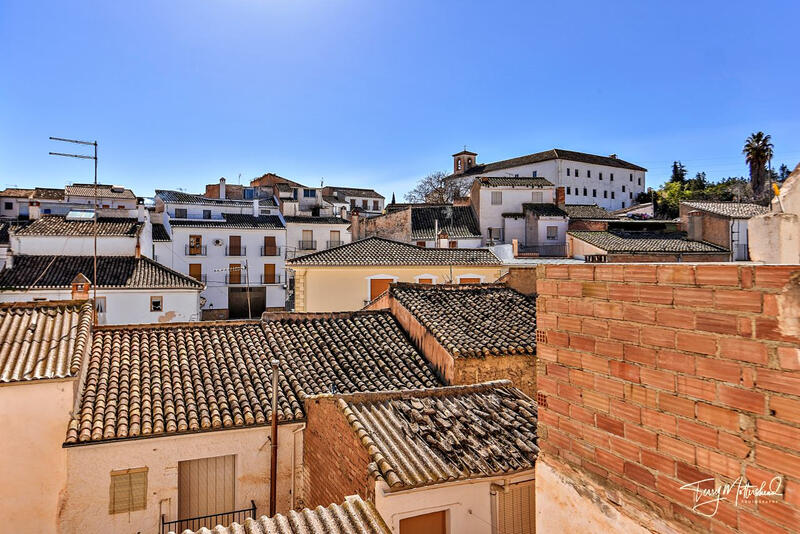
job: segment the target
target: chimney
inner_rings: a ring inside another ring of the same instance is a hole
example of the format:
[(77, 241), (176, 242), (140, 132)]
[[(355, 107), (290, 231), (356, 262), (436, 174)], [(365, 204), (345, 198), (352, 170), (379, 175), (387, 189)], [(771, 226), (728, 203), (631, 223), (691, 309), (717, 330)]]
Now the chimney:
[(610, 153), (609, 158), (613, 159), (617, 159), (617, 154), (613, 153), (615, 154), (611, 154)]
[[(252, 213), (254, 217), (258, 217), (260, 213), (259, 208), (259, 200), (257, 199), (253, 199), (252, 204)], [(224, 184), (220, 187), (224, 188)]]
[(31, 201), (29, 205), (29, 220), (36, 220), (41, 218), (41, 212), (40, 203), (37, 201)]
[(72, 300), (89, 300), (89, 292), (91, 287), (91, 283), (86, 276), (80, 273), (71, 281), (71, 296)]
[(4, 268), (9, 269), (13, 268), (14, 260), (14, 254), (13, 252), (10, 248), (7, 252)]
[(222, 176), (219, 181), (219, 198), (221, 199), (225, 199), (226, 197), (226, 179)]
[(140, 223), (145, 221), (145, 208), (143, 199), (138, 199), (137, 202), (137, 219)]
[[(438, 239), (439, 233), (438, 219), (437, 217), (434, 221), (435, 223), (434, 232), (434, 236)], [(437, 243), (436, 241), (435, 244), (435, 248), (438, 248), (439, 246), (438, 240)]]
[(360, 239), (361, 230), (360, 227), (360, 221), (359, 212), (357, 208), (352, 208), (350, 217), (351, 227), (351, 234), (353, 242)]
[(141, 256), (141, 242), (138, 236), (137, 239), (135, 247), (135, 258), (140, 260)]
[(555, 204), (558, 206), (565, 206), (565, 186), (558, 186), (555, 190)]
[(449, 248), (449, 236), (446, 231), (442, 230), (437, 236), (437, 248)]
[(518, 239), (514, 238), (511, 243), (512, 247), (512, 251), (513, 257), (517, 257), (518, 255), (519, 250)]
[(340, 212), (339, 214), (341, 218), (347, 220), (347, 210), (345, 206), (341, 206), (340, 208)]

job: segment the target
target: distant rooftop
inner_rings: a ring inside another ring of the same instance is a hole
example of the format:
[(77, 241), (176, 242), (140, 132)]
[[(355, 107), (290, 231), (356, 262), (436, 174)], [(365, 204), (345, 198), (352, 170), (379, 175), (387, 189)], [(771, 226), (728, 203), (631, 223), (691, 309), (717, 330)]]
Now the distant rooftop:
[(769, 207), (751, 203), (724, 202), (708, 201), (686, 201), (681, 203), (693, 209), (700, 210), (723, 216), (740, 219), (746, 219), (769, 212)]
[(595, 246), (609, 253), (708, 253), (717, 254), (729, 252), (727, 249), (707, 242), (689, 240), (683, 232), (666, 233), (650, 232), (629, 232), (616, 230), (614, 231), (569, 231), (569, 235)]
[(563, 210), (567, 213), (570, 219), (618, 219), (612, 213), (595, 204), (568, 204), (563, 206)]
[(486, 174), (496, 171), (545, 161), (559, 159), (597, 165), (601, 165), (639, 171), (646, 171), (647, 169), (616, 157), (595, 155), (591, 154), (560, 149), (553, 149), (524, 156), (483, 164), (477, 164), (457, 176), (462, 176)]

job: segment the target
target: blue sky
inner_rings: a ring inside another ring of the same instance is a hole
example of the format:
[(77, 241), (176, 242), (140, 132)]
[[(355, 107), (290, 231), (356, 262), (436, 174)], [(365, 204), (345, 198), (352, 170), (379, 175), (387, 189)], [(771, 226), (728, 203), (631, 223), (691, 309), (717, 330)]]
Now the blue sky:
[(405, 193), (416, 179), (431, 171), (451, 169), (451, 155), (466, 144), (484, 163), (556, 147), (618, 156), (649, 168), (648, 185), (657, 185), (667, 177), (672, 160), (681, 159), (692, 174), (703, 169), (713, 179), (747, 173), (740, 151), (747, 134), (760, 129), (773, 136), (776, 165), (800, 162), (800, 55), (796, 32), (799, 2), (514, 2), (235, 0), (220, 1), (0, 2), (0, 185), (57, 186), (92, 178), (89, 162), (47, 156), (48, 151), (69, 148), (48, 141), (48, 135), (99, 140), (101, 182), (128, 185), (143, 196), (158, 188), (184, 188), (193, 192), (225, 175), (233, 184), (270, 171), (305, 183), (373, 187), (387, 196)]

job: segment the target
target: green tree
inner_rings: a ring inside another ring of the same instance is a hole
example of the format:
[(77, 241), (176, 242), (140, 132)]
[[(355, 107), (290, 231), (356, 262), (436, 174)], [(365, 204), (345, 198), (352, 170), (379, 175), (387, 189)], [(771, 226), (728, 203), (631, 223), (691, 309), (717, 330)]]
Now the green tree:
[(672, 174), (669, 182), (679, 183), (683, 183), (687, 174), (687, 171), (680, 161), (674, 161), (672, 167)]
[(695, 177), (687, 181), (685, 185), (685, 188), (690, 191), (704, 191), (708, 186), (705, 172), (698, 172)]
[(742, 152), (745, 156), (745, 161), (749, 165), (750, 175), (750, 181), (754, 195), (757, 199), (763, 197), (768, 176), (767, 165), (773, 155), (773, 146), (770, 135), (765, 134), (760, 131), (752, 134), (746, 139)]
[(785, 164), (781, 164), (778, 170), (778, 180), (782, 182), (790, 175), (791, 171), (787, 165)]

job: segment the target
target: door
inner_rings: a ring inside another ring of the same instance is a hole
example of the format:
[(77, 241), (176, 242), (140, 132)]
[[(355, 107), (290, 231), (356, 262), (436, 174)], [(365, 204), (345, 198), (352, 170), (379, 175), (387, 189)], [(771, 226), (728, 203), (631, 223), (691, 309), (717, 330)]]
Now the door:
[(388, 289), (392, 279), (385, 278), (380, 278), (376, 279), (370, 279), (370, 300), (374, 299)]
[(511, 484), (508, 491), (499, 490), (497, 494), (497, 532), (509, 534), (533, 534), (535, 530), (535, 518), (534, 481), (523, 483)]
[(199, 281), (202, 281), (202, 264), (189, 264), (189, 276)]
[(272, 284), (276, 283), (275, 274), (275, 264), (264, 264), (264, 268), (263, 279), (262, 283), (267, 284)]
[(229, 265), (229, 284), (240, 284), (242, 281), (242, 269), (241, 264), (235, 263)]
[(400, 534), (446, 534), (446, 511), (443, 510), (400, 520)]
[(179, 484), (178, 497), (179, 519), (189, 518), (228, 512), (235, 510), (235, 455), (199, 459), (179, 462), (178, 469)]
[(315, 248), (313, 242), (313, 230), (302, 230), (302, 240), (300, 246), (301, 250), (312, 250)]
[(266, 286), (260, 286), (249, 287), (240, 286), (228, 286), (228, 315), (230, 319), (238, 319), (259, 318), (266, 308)]
[(229, 238), (229, 255), (234, 256), (238, 256), (242, 255), (241, 252), (241, 236), (235, 235), (231, 235)]
[(202, 254), (202, 235), (189, 235), (189, 251), (190, 255), (198, 255)]
[(330, 236), (329, 247), (335, 247), (340, 245), (341, 243), (340, 231), (338, 230), (331, 230), (330, 232)]
[(264, 243), (263, 256), (274, 256), (278, 255), (277, 249), (276, 240), (275, 236), (264, 236)]

